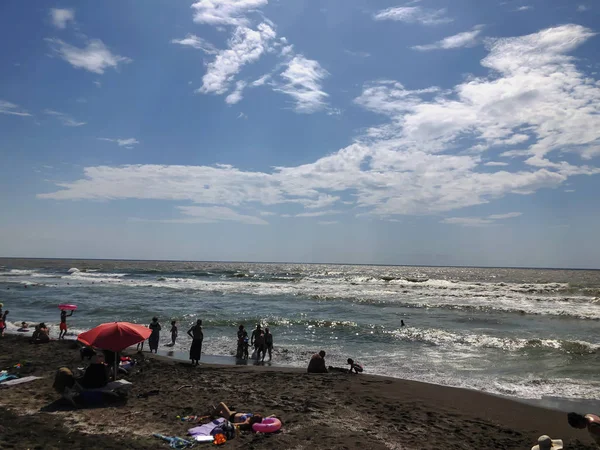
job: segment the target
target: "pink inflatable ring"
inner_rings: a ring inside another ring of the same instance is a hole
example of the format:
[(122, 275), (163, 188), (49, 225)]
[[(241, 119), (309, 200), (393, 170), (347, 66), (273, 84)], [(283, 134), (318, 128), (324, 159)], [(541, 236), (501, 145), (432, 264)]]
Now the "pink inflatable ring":
[(255, 423), (252, 427), (255, 432), (268, 433), (272, 433), (277, 431), (281, 428), (282, 424), (281, 424), (280, 420), (274, 417), (270, 417), (263, 419), (261, 423)]
[(73, 310), (73, 311), (77, 309), (77, 305), (71, 304), (59, 304), (58, 307), (59, 309), (68, 311)]

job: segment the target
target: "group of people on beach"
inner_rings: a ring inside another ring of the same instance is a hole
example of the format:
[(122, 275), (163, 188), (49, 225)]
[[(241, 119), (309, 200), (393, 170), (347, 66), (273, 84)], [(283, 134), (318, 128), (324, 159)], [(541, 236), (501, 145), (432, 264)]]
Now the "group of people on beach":
[(310, 360), (307, 369), (307, 373), (323, 373), (338, 372), (354, 374), (358, 374), (363, 372), (364, 370), (363, 366), (359, 363), (351, 358), (347, 358), (347, 363), (350, 367), (348, 369), (344, 368), (340, 368), (329, 366), (328, 368), (325, 361), (326, 352), (322, 349), (320, 352), (313, 355)]
[(265, 357), (267, 352), (268, 352), (270, 362), (272, 358), (273, 344), (273, 337), (268, 327), (263, 330), (259, 323), (253, 331), (250, 338), (243, 324), (240, 323), (237, 334), (237, 345), (236, 358), (241, 359), (249, 359), (249, 347), (251, 346), (255, 348), (251, 358), (264, 362)]

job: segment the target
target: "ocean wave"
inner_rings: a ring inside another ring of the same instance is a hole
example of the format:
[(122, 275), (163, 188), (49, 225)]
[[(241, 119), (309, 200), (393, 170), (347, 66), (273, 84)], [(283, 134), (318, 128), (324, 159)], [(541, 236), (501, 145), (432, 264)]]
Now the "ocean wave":
[(9, 271), (5, 272), (0, 272), (0, 276), (29, 276), (38, 272), (37, 268), (36, 270), (30, 269), (10, 269)]

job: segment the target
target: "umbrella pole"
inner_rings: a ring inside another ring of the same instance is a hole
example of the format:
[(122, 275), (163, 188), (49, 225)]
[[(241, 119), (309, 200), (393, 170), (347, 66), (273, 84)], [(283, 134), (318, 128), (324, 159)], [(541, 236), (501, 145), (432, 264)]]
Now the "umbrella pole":
[(117, 365), (117, 352), (115, 352), (114, 367), (114, 381), (118, 380), (117, 379), (118, 366)]

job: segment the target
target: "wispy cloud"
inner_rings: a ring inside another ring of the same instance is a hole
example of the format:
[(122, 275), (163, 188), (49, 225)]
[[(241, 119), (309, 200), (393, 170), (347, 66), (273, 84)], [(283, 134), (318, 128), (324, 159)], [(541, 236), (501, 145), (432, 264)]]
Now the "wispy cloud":
[(406, 23), (419, 23), (425, 25), (435, 25), (452, 22), (454, 20), (446, 16), (446, 9), (429, 9), (418, 6), (403, 6), (401, 7), (391, 7), (380, 11), (373, 16), (375, 20), (389, 20), (398, 21)]
[(301, 55), (296, 55), (287, 63), (287, 67), (281, 76), (285, 81), (283, 84), (275, 88), (275, 91), (281, 92), (290, 96), (294, 99), (295, 103), (294, 110), (299, 113), (312, 113), (320, 110), (326, 107), (326, 101), (328, 94), (322, 90), (321, 81), (329, 75), (327, 71), (321, 67), (317, 61), (308, 59)]
[(332, 210), (325, 210), (323, 211), (317, 211), (300, 213), (295, 215), (295, 217), (318, 217), (322, 216), (340, 214), (341, 212), (342, 211)]
[(583, 4), (579, 4), (581, 5), (578, 5), (577, 10), (579, 12), (585, 12), (589, 10), (589, 9), (590, 8)]
[(219, 53), (219, 49), (218, 49), (212, 44), (204, 39), (193, 34), (187, 34), (185, 38), (181, 39), (172, 39), (170, 43), (178, 44), (184, 46), (188, 46), (197, 49), (201, 50), (207, 54), (215, 54)]
[(371, 54), (367, 52), (363, 51), (353, 51), (345, 49), (344, 52), (345, 53), (352, 56), (357, 57), (363, 58), (367, 58), (371, 56)]
[(275, 31), (266, 23), (260, 23), (256, 30), (245, 27), (238, 27), (229, 41), (229, 48), (218, 53), (215, 60), (208, 65), (207, 71), (203, 78), (203, 86), (195, 92), (222, 94), (227, 91), (230, 83), (244, 65), (257, 61), (268, 48), (270, 43), (276, 36)]
[(243, 96), (242, 95), (243, 91), (246, 86), (247, 83), (243, 81), (237, 81), (236, 84), (235, 90), (230, 94), (226, 97), (225, 102), (229, 104), (235, 104), (242, 100)]
[(75, 17), (75, 11), (72, 9), (67, 9), (51, 8), (50, 13), (51, 20), (54, 26), (59, 29), (65, 29), (69, 21), (73, 22)]
[(115, 143), (119, 146), (124, 147), (128, 149), (132, 149), (133, 145), (137, 145), (140, 143), (137, 139), (133, 138), (122, 139), (116, 138), (118, 139), (106, 138), (97, 138), (98, 140)]
[(53, 110), (47, 109), (42, 112), (47, 115), (56, 117), (64, 126), (75, 127), (83, 126), (87, 122), (81, 122), (77, 121), (72, 117), (70, 115)]
[(477, 25), (472, 30), (456, 34), (445, 38), (432, 44), (412, 46), (412, 49), (420, 51), (427, 51), (441, 49), (453, 49), (465, 47), (473, 47), (479, 43), (479, 37), (483, 30), (484, 26), (482, 25)]
[(130, 58), (114, 54), (107, 48), (101, 40), (97, 39), (90, 40), (84, 48), (77, 47), (55, 38), (47, 38), (46, 40), (49, 44), (55, 53), (74, 67), (84, 69), (97, 74), (103, 74), (106, 69), (111, 68), (117, 68), (119, 64), (132, 62)]
[(515, 9), (514, 11), (521, 12), (531, 10), (533, 10), (533, 6), (527, 5), (523, 6), (522, 6)]
[(193, 4), (194, 14), (194, 22), (213, 25), (248, 26), (248, 20), (246, 14), (258, 8), (267, 4), (269, 0), (200, 0)]
[(251, 83), (251, 86), (256, 87), (261, 86), (268, 82), (270, 80), (271, 76), (271, 74), (265, 74), (256, 80)]
[(241, 214), (227, 207), (215, 206), (179, 206), (177, 207), (183, 215), (190, 216), (190, 218), (184, 219), (175, 219), (170, 222), (199, 223), (211, 223), (227, 221), (239, 222), (247, 224), (258, 225), (268, 225), (268, 222), (258, 217)]
[(515, 212), (511, 212), (511, 213), (492, 215), (485, 217), (454, 217), (443, 219), (441, 223), (458, 225), (466, 227), (479, 227), (494, 224), (499, 220), (504, 220), (521, 216), (523, 213)]
[(484, 163), (484, 166), (493, 167), (508, 166), (509, 164), (505, 162), (491, 161), (489, 162)]
[(19, 116), (32, 116), (27, 112), (20, 109), (17, 105), (7, 101), (0, 99), (0, 114), (12, 115)]
[(240, 112), (237, 117), (237, 119), (247, 119), (248, 117), (244, 112)]

